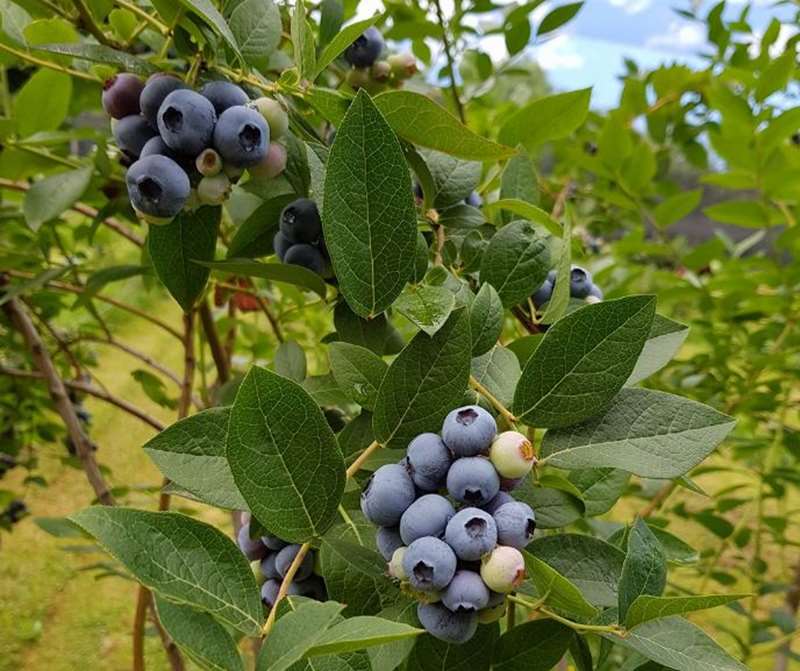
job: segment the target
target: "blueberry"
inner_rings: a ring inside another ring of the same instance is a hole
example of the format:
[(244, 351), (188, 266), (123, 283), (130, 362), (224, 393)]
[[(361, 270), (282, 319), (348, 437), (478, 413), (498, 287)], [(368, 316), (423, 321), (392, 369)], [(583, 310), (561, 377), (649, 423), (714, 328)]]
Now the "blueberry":
[(197, 170), (201, 175), (210, 177), (218, 175), (222, 171), (223, 165), (222, 159), (214, 149), (208, 148), (202, 151), (197, 157), (195, 161), (195, 166)]
[(278, 101), (265, 97), (261, 97), (254, 101), (253, 105), (264, 118), (269, 127), (271, 139), (276, 139), (285, 136), (289, 129), (289, 117), (282, 105)]
[(432, 537), (424, 537), (414, 541), (406, 550), (402, 561), (403, 569), (412, 587), (422, 591), (431, 591), (440, 590), (448, 585), (456, 571), (457, 559), (452, 549), (442, 540)]
[(161, 73), (157, 73), (148, 79), (141, 93), (139, 101), (140, 105), (141, 113), (153, 128), (157, 128), (157, 122), (158, 112), (166, 97), (175, 90), (184, 89), (189, 89), (188, 85), (176, 77)]
[(489, 602), (490, 592), (478, 573), (466, 570), (458, 570), (450, 583), (442, 593), (442, 604), (453, 612), (466, 611), (477, 611), (487, 607)]
[(248, 523), (241, 526), (237, 536), (237, 544), (244, 555), (251, 561), (259, 560), (266, 556), (267, 552), (267, 548), (261, 543), (260, 539), (254, 539), (250, 538), (250, 527)]
[(502, 545), (520, 549), (524, 549), (532, 539), (536, 525), (534, 512), (530, 506), (523, 502), (515, 501), (500, 506), (493, 515), (497, 526), (497, 534), (498, 542)]
[(217, 115), (221, 114), (230, 107), (246, 105), (249, 101), (247, 94), (238, 86), (230, 82), (220, 80), (207, 83), (200, 89), (199, 93), (211, 102)]
[(506, 503), (516, 501), (513, 497), (502, 489), (498, 494), (485, 504), (481, 506), (482, 510), (486, 511), (489, 515), (493, 515), (498, 508)]
[(269, 145), (266, 155), (258, 164), (249, 168), (250, 174), (256, 177), (260, 177), (266, 179), (272, 179), (284, 172), (287, 162), (287, 152), (283, 145), (273, 141)]
[(220, 116), (213, 133), (214, 146), (223, 158), (225, 162), (237, 167), (245, 168), (256, 165), (263, 160), (267, 153), (270, 140), (270, 133), (269, 128), (262, 115), (255, 110), (244, 106), (235, 106), (227, 109)]
[[(284, 578), (290, 566), (294, 560), (301, 547), (299, 544), (292, 544), (285, 547), (277, 553), (275, 561), (275, 567), (281, 578)], [(303, 559), (295, 575), (296, 580), (301, 581), (307, 578), (312, 574), (314, 566), (314, 559), (313, 554), (309, 552)]]
[(378, 550), (385, 560), (389, 561), (396, 549), (403, 545), (398, 527), (379, 527), (376, 536), (376, 542)]
[(208, 176), (202, 177), (197, 186), (197, 193), (200, 203), (214, 205), (220, 205), (229, 197), (232, 186), (228, 177), (224, 174), (219, 174), (212, 176)]
[(421, 604), (417, 605), (417, 615), (423, 627), (434, 637), (451, 644), (462, 644), (470, 640), (474, 635), (477, 629), (478, 620), (477, 615), (474, 611), (465, 611), (453, 612), (441, 604), (437, 603), (431, 604)]
[(217, 120), (213, 105), (206, 98), (191, 90), (179, 89), (167, 95), (158, 111), (157, 120), (159, 132), (167, 145), (178, 153), (195, 156), (210, 144)]
[(435, 491), (443, 486), (452, 461), (452, 454), (437, 433), (423, 433), (414, 438), (410, 443), (407, 450), (407, 460), (406, 464), (412, 479), (417, 487), (424, 491)]
[(140, 105), (139, 98), (144, 86), (140, 78), (132, 74), (126, 73), (120, 73), (106, 80), (103, 85), (102, 100), (102, 106), (106, 113), (113, 118), (118, 119), (131, 115), (138, 115), (140, 111)]
[(461, 510), (450, 520), (446, 528), (445, 539), (460, 560), (475, 561), (495, 548), (498, 538), (498, 531), (494, 520), (490, 514), (478, 508), (470, 507)]
[(400, 521), (400, 534), (404, 544), (408, 545), (418, 539), (426, 536), (443, 537), (446, 526), (455, 513), (453, 506), (446, 498), (437, 494), (428, 494), (419, 498), (409, 506), (403, 514)]
[(395, 464), (387, 464), (375, 471), (368, 481), (361, 495), (361, 509), (364, 515), (374, 524), (381, 526), (396, 526), (405, 511), (414, 501), (416, 497), (416, 493), (413, 482), (403, 466)]
[(554, 284), (547, 278), (538, 289), (534, 293), (532, 296), (532, 300), (535, 306), (539, 308), (545, 304), (551, 299), (554, 288)]
[(406, 546), (397, 547), (388, 561), (388, 572), (391, 577), (399, 580), (403, 580), (407, 578), (403, 565), (405, 554), (407, 550)]
[(376, 61), (384, 47), (384, 42), (380, 32), (376, 27), (371, 26), (350, 45), (345, 49), (344, 56), (345, 60), (353, 66), (357, 68), (362, 68), (369, 67)]
[(324, 581), (318, 576), (312, 576), (301, 581), (296, 580), (292, 582), (288, 589), (287, 594), (291, 596), (302, 596), (322, 601), (327, 600), (327, 593)]
[(597, 301), (602, 301), (604, 297), (603, 291), (599, 288), (596, 284), (592, 283), (589, 293), (587, 298), (593, 298)]
[(496, 422), (490, 413), (475, 404), (458, 408), (450, 412), (445, 418), (442, 428), (442, 438), (445, 444), (457, 457), (469, 457), (488, 452), (490, 445), (496, 434), (497, 430)]
[(263, 576), (267, 579), (278, 579), (281, 577), (276, 568), (276, 558), (277, 554), (275, 552), (271, 552), (260, 561), (260, 569)]
[(327, 263), (322, 253), (314, 246), (307, 244), (294, 244), (288, 249), (283, 258), (283, 262), (287, 264), (298, 265), (306, 268), (320, 275), (324, 275), (327, 267)]
[(276, 552), (282, 549), (288, 545), (288, 543), (273, 535), (269, 534), (261, 537), (262, 543), (269, 549)]
[(481, 457), (469, 457), (456, 460), (450, 468), (447, 478), (447, 489), (451, 496), (457, 500), (471, 505), (478, 506), (486, 504), (498, 493), (500, 484), (498, 474), (488, 459)]
[(514, 590), (523, 582), (525, 575), (524, 558), (518, 549), (507, 546), (497, 546), (491, 553), (483, 558), (480, 571), (481, 577), (489, 588), (495, 592), (506, 593)]
[(572, 266), (570, 273), (570, 296), (574, 298), (582, 299), (587, 297), (590, 293), (593, 283), (591, 273), (585, 269), (579, 266)]
[(281, 586), (281, 581), (274, 579), (269, 579), (261, 586), (261, 596), (262, 602), (269, 608), (273, 607)]
[(322, 233), (321, 221), (318, 209), (314, 201), (307, 198), (299, 198), (286, 206), (281, 213), (280, 220), (280, 230), (287, 239), (297, 243), (314, 243), (319, 239)]
[(112, 131), (116, 144), (124, 153), (130, 157), (135, 158), (139, 157), (143, 148), (148, 141), (156, 135), (156, 133), (142, 116), (138, 115), (127, 116), (113, 123)]
[(193, 160), (181, 155), (169, 148), (159, 135), (155, 135), (146, 142), (141, 151), (139, 158), (152, 155), (162, 155), (174, 160), (190, 177), (197, 172)]
[(483, 203), (483, 199), (476, 191), (472, 191), (465, 199), (465, 203), (470, 206), (477, 208), (480, 208)]
[(178, 214), (185, 205), (191, 190), (189, 179), (179, 165), (167, 157), (158, 155), (150, 155), (135, 162), (127, 171), (126, 180), (129, 197), (133, 206), (139, 211), (148, 216), (164, 218), (171, 218)]
[(275, 253), (279, 260), (283, 261), (286, 253), (294, 243), (290, 241), (279, 231), (277, 231), (273, 239), (273, 248)]
[(490, 459), (501, 478), (522, 478), (529, 473), (535, 460), (533, 447), (530, 441), (525, 435), (515, 431), (506, 431), (499, 434), (492, 443), (489, 454)]

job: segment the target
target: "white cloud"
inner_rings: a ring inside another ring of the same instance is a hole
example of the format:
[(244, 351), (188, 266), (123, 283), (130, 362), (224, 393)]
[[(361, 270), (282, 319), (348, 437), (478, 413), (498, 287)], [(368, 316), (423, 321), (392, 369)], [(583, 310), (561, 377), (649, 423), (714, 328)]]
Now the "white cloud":
[(562, 33), (550, 40), (534, 48), (532, 53), (538, 65), (545, 71), (558, 69), (563, 70), (583, 68), (585, 61), (584, 57), (578, 52), (572, 39), (566, 34)]
[(702, 25), (675, 20), (670, 22), (665, 32), (661, 34), (652, 36), (646, 41), (645, 46), (651, 48), (665, 48), (679, 50), (687, 50), (694, 49), (703, 45), (706, 41), (706, 33)]
[(610, 5), (620, 8), (626, 13), (631, 14), (636, 14), (641, 12), (650, 7), (652, 0), (608, 0)]

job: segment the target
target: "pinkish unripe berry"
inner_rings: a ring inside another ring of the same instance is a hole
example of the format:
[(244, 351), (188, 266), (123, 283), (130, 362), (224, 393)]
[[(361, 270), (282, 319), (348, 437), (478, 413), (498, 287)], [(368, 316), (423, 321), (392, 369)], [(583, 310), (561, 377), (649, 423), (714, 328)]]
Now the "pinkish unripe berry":
[(480, 574), (486, 584), (491, 590), (501, 593), (509, 593), (521, 585), (525, 577), (525, 566), (523, 556), (519, 550), (506, 546), (498, 546), (482, 560)]
[(499, 434), (492, 443), (489, 454), (490, 459), (498, 473), (503, 478), (514, 479), (521, 478), (529, 473), (533, 465), (535, 458), (532, 444), (525, 435), (515, 431), (506, 431)]

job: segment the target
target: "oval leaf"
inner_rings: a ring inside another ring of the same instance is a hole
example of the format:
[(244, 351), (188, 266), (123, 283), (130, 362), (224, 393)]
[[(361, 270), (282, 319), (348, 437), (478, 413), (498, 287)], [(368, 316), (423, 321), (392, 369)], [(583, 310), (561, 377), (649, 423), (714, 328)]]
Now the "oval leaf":
[(297, 265), (278, 263), (262, 263), (246, 259), (229, 259), (222, 261), (211, 261), (200, 264), (208, 268), (228, 274), (242, 275), (270, 280), (276, 282), (290, 284), (315, 292), (324, 300), (326, 296), (326, 285), (323, 279), (313, 271)]

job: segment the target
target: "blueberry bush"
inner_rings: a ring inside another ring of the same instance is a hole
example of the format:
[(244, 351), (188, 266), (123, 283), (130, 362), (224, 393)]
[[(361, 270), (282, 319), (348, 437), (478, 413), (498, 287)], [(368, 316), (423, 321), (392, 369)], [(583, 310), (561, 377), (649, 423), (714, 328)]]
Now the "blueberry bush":
[[(189, 0), (5, 0), (0, 3), (0, 188), (3, 192), (0, 279), (0, 459), (3, 533), (27, 516), (26, 498), (59, 495), (38, 469), (40, 451), (58, 444), (66, 463), (83, 470), (94, 496), (67, 518), (36, 518), (43, 532), (69, 538), (74, 551), (100, 553), (98, 576), (139, 582), (132, 632), (132, 669), (146, 669), (144, 638), (160, 636), (168, 668), (361, 671), (430, 670), (726, 671), (792, 667), (800, 592), (797, 411), (800, 110), (795, 106), (798, 37), (776, 17), (764, 32), (748, 24), (748, 8), (692, 3), (678, 11), (707, 30), (706, 69), (669, 64), (647, 72), (627, 60), (619, 106), (602, 112), (591, 109), (591, 90), (552, 93), (525, 47), (557, 33), (584, 3), (553, 2), (541, 21), (530, 18), (541, 2), (386, 2), (383, 13), (357, 20), (357, 1)], [(110, 404), (153, 430), (143, 449), (164, 477), (150, 490), (119, 479), (103, 462), (108, 445), (95, 445), (87, 398)], [(133, 377), (150, 405), (143, 407), (106, 389), (96, 353), (102, 346), (138, 361)], [(158, 337), (156, 355), (120, 335), (131, 322)], [(502, 34), (510, 58), (493, 62), (482, 40)]]

